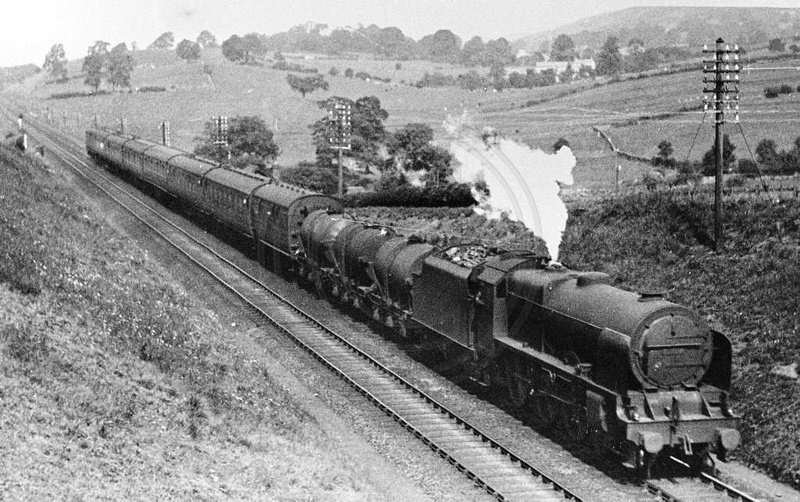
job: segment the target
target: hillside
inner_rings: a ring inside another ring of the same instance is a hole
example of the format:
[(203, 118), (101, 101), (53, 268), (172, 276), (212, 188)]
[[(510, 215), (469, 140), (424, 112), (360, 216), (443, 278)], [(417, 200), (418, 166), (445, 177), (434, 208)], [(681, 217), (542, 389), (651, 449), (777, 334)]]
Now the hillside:
[(577, 46), (587, 45), (598, 50), (609, 35), (616, 35), (623, 45), (632, 38), (638, 38), (644, 41), (647, 47), (668, 46), (701, 47), (720, 37), (727, 41), (749, 47), (766, 46), (769, 40), (776, 37), (789, 40), (800, 32), (800, 8), (732, 7), (633, 7), (590, 17), (555, 29), (522, 38), (520, 42), (529, 48), (536, 49), (545, 41), (550, 41), (558, 34), (566, 34), (572, 37)]

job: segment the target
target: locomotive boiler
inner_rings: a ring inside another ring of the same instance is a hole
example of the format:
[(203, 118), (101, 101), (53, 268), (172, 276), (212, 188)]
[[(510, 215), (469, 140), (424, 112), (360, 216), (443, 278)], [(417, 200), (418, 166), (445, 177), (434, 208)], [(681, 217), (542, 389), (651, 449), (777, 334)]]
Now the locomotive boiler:
[(511, 402), (541, 427), (560, 427), (574, 439), (619, 452), (627, 464), (646, 474), (654, 461), (667, 455), (682, 456), (698, 469), (711, 463), (710, 451), (722, 459), (739, 444), (739, 417), (732, 411), (728, 393), (731, 381), (731, 344), (726, 336), (711, 329), (694, 311), (656, 295), (635, 293), (614, 287), (606, 273), (577, 272), (524, 251), (505, 251), (472, 243), (442, 249), (413, 236), (401, 236), (388, 228), (356, 222), (344, 215), (339, 200), (231, 169), (187, 153), (130, 136), (93, 129), (86, 132), (87, 151), (95, 159), (125, 171), (190, 204), (254, 241), (260, 263), (277, 273), (308, 282), (322, 297), (352, 306), (410, 338), (438, 347), (451, 366), (457, 366), (479, 383), (505, 389)]

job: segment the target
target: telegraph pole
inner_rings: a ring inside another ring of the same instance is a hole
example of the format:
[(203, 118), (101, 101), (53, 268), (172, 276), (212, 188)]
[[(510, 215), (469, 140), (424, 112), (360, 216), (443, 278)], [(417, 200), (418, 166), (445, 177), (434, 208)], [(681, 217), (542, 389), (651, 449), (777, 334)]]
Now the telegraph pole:
[[(714, 246), (715, 252), (721, 250), (723, 243), (723, 215), (722, 196), (723, 174), (723, 144), (722, 127), (725, 122), (725, 113), (735, 112), (734, 121), (739, 122), (739, 73), (740, 69), (739, 60), (739, 49), (737, 44), (732, 50), (721, 37), (716, 41), (715, 48), (711, 50), (704, 46), (703, 54), (713, 54), (713, 59), (704, 59), (703, 64), (704, 80), (704, 110), (708, 110), (710, 104), (715, 112), (715, 190), (714, 213)], [(735, 106), (731, 108), (731, 100)]]
[(336, 99), (333, 104), (328, 110), (329, 129), (328, 140), (331, 149), (338, 150), (338, 197), (343, 197), (344, 188), (343, 179), (343, 150), (351, 150), (351, 134), (352, 126), (351, 122), (352, 112), (352, 106), (351, 102), (343, 99)]

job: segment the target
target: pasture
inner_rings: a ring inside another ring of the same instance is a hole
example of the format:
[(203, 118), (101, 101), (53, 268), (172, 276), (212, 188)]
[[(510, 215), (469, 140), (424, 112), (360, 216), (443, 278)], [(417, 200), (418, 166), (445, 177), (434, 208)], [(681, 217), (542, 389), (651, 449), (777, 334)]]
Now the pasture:
[[(272, 127), (281, 150), (278, 165), (289, 166), (315, 157), (308, 125), (325, 115), (316, 102), (331, 96), (354, 98), (376, 95), (390, 115), (385, 125), (391, 131), (413, 121), (431, 124), (439, 141), (446, 143), (448, 136), (443, 124), (450, 117), (467, 116), (468, 130), (478, 133), (488, 126), (517, 141), (548, 151), (560, 136), (567, 139), (576, 155), (575, 186), (581, 188), (614, 188), (619, 165), (619, 180), (622, 185), (638, 182), (652, 166), (620, 158), (592, 129), (593, 125), (604, 129), (620, 149), (644, 157), (653, 157), (661, 140), (671, 141), (676, 160), (698, 160), (713, 144), (713, 114), (702, 112), (702, 71), (681, 72), (613, 83), (587, 80), (541, 88), (494, 91), (469, 91), (450, 87), (421, 89), (410, 85), (429, 71), (452, 75), (469, 71), (464, 67), (420, 61), (389, 61), (370, 59), (337, 59), (317, 56), (288, 58), (288, 62), (319, 70), (331, 87), (302, 97), (286, 84), (286, 72), (264, 67), (242, 66), (226, 60), (218, 49), (203, 50), (201, 63), (188, 63), (178, 59), (173, 51), (139, 51), (134, 53), (137, 64), (133, 77), (132, 87), (163, 86), (167, 92), (141, 93), (119, 92), (105, 95), (57, 100), (46, 99), (54, 93), (88, 90), (80, 74), (81, 59), (70, 62), (71, 81), (63, 84), (45, 84), (41, 74), (24, 84), (30, 108), (41, 114), (49, 113), (54, 121), (82, 131), (97, 116), (99, 125), (116, 126), (124, 116), (129, 132), (154, 140), (160, 140), (159, 123), (170, 122), (172, 145), (191, 151), (207, 120), (216, 115), (259, 115)], [(781, 149), (788, 149), (800, 132), (794, 125), (800, 117), (800, 91), (767, 100), (762, 91), (767, 85), (800, 85), (799, 59), (745, 65), (754, 69), (741, 72), (741, 124), (726, 124), (725, 131), (732, 138), (738, 159), (750, 157), (744, 138), (753, 152), (760, 139), (773, 138)], [(366, 72), (391, 82), (367, 81), (343, 77), (345, 68)], [(327, 74), (331, 66), (339, 70), (337, 77)], [(782, 70), (757, 70), (761, 67), (786, 67)], [(204, 64), (211, 70), (210, 76), (203, 72)]]

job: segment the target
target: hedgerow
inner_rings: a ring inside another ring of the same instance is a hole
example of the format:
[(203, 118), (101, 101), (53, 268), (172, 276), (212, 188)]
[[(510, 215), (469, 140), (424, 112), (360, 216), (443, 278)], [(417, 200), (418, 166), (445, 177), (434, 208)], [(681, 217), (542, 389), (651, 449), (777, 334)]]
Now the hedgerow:
[(349, 195), (344, 196), (343, 204), (348, 207), (364, 207), (375, 206), (398, 207), (467, 207), (476, 204), (468, 184), (451, 184), (446, 186), (420, 188), (407, 186), (393, 189)]

